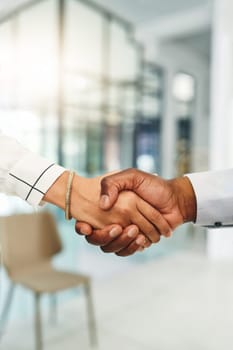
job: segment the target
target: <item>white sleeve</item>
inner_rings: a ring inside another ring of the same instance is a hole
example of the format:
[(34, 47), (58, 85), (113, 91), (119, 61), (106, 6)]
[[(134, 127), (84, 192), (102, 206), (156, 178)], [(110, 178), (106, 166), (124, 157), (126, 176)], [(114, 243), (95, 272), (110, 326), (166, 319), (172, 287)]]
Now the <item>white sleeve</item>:
[(44, 195), (55, 181), (65, 170), (64, 168), (53, 163), (48, 160), (33, 153), (28, 150), (14, 139), (4, 135), (0, 131), (0, 192), (3, 192), (7, 194), (15, 195), (25, 200), (32, 205), (36, 205), (41, 204), (41, 201)]
[(192, 184), (194, 191), (196, 195), (197, 203), (197, 215), (196, 224), (210, 226), (220, 226), (229, 225), (233, 224), (233, 169), (229, 169), (225, 170), (205, 172), (189, 174), (186, 175), (190, 180)]

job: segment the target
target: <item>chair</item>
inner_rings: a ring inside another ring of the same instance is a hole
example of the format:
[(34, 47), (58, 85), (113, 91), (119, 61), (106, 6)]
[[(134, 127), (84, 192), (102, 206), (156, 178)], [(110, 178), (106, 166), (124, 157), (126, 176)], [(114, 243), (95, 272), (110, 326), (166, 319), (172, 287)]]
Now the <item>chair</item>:
[[(72, 288), (82, 286), (84, 287), (87, 304), (89, 333), (91, 345), (96, 345), (97, 341), (96, 329), (92, 299), (90, 277), (83, 275), (56, 270), (52, 265), (51, 258), (62, 250), (61, 242), (57, 230), (55, 221), (51, 213), (47, 212), (40, 212), (38, 213), (14, 215), (1, 218), (0, 222), (1, 228), (2, 262), (12, 282), (6, 300), (2, 313), (2, 324), (6, 321), (14, 291), (15, 285), (19, 284), (29, 289), (34, 293), (35, 303), (35, 336), (36, 350), (42, 350), (42, 334), (40, 308), (40, 300), (42, 293), (48, 293), (53, 296), (56, 292)], [(55, 301), (53, 297), (53, 304), (55, 308)]]

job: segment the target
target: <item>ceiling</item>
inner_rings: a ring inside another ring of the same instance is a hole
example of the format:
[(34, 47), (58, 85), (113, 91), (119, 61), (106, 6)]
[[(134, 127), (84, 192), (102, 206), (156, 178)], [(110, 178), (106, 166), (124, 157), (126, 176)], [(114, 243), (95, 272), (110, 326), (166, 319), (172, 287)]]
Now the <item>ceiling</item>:
[[(196, 7), (204, 5), (213, 1), (214, 0), (91, 0), (101, 5), (107, 9), (117, 14), (127, 20), (135, 24), (138, 24), (158, 18), (158, 17), (168, 15), (176, 12), (183, 11)], [(30, 2), (30, 0), (0, 0), (0, 16), (2, 16), (16, 7), (24, 3)]]
[(211, 31), (212, 30), (208, 29), (207, 30), (200, 32), (182, 36), (178, 38), (173, 38), (171, 42), (175, 43), (188, 46), (194, 50), (194, 51), (199, 53), (204, 56), (208, 59), (210, 59), (211, 45)]
[[(183, 12), (204, 6), (211, 5), (214, 0), (94, 0), (99, 4), (100, 4), (109, 10), (130, 21), (136, 25), (142, 25), (151, 21), (155, 21), (162, 17), (168, 16), (179, 12)], [(209, 59), (210, 55), (211, 36), (211, 32), (210, 28), (198, 32), (181, 35), (176, 38), (172, 37), (172, 41), (178, 44), (187, 45), (197, 52)]]
[[(142, 25), (153, 20), (157, 20), (158, 18), (195, 8), (213, 3), (213, 0), (91, 0), (99, 4), (108, 10), (117, 14), (121, 17), (131, 22), (136, 25)], [(197, 50), (207, 55), (209, 54), (210, 36), (210, 31), (205, 32), (207, 33), (202, 32), (189, 35), (176, 39), (185, 44), (190, 45)], [(0, 18), (12, 10), (21, 5), (33, 0), (0, 0)]]
[(152, 20), (162, 16), (170, 15), (170, 14), (191, 9), (194, 8), (211, 3), (214, 0), (94, 0), (95, 2), (116, 13), (120, 16), (136, 24), (141, 24), (144, 22)]

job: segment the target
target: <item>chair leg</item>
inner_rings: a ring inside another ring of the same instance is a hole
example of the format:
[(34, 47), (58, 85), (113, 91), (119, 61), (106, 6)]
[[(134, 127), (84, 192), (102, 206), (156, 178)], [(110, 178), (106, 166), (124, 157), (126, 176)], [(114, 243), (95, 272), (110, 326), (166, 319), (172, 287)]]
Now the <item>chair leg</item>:
[(40, 293), (36, 293), (34, 294), (35, 296), (35, 346), (36, 344), (35, 349), (38, 350), (42, 350), (42, 334), (41, 321), (40, 304)]
[(0, 319), (0, 336), (3, 334), (5, 326), (9, 316), (10, 307), (12, 302), (15, 286), (15, 285), (11, 283), (9, 287), (5, 303), (3, 304), (3, 308)]
[(87, 305), (88, 322), (89, 334), (90, 338), (90, 342), (91, 346), (96, 346), (98, 345), (97, 334), (96, 323), (94, 314), (94, 310), (92, 297), (91, 286), (89, 281), (84, 287), (85, 289), (85, 293)]
[(49, 297), (50, 309), (50, 317), (49, 315), (51, 325), (53, 325), (57, 323), (57, 296), (55, 294), (51, 294)]

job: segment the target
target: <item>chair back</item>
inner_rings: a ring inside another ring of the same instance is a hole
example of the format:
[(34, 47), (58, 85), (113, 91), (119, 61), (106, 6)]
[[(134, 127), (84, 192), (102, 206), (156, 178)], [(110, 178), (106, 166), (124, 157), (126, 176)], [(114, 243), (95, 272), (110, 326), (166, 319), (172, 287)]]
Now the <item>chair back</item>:
[(8, 272), (8, 274), (13, 276), (14, 274), (44, 261), (48, 261), (52, 256), (61, 251), (62, 247), (61, 241), (58, 233), (56, 224), (53, 215), (48, 212), (43, 211), (38, 213), (20, 214), (0, 218), (0, 243), (2, 247), (2, 261)]

